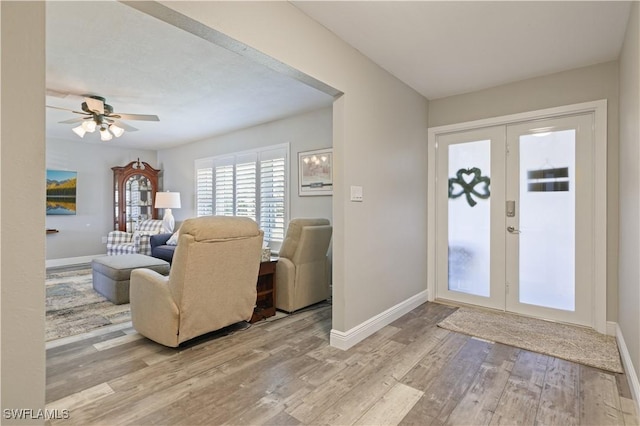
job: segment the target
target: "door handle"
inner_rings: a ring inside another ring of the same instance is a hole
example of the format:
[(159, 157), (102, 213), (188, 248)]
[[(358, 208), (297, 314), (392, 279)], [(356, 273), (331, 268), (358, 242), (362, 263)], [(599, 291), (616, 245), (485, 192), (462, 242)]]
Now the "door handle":
[(521, 231), (512, 226), (508, 226), (507, 229), (507, 231), (513, 234), (520, 234), (521, 232)]

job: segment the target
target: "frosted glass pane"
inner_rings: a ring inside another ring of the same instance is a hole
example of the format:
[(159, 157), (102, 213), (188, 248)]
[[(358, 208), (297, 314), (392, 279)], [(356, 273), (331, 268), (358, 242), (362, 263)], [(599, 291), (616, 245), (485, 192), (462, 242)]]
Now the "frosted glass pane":
[(488, 197), (490, 186), (488, 181), (490, 169), (490, 140), (484, 140), (459, 144), (449, 145), (448, 154), (449, 195), (448, 210), (448, 286), (449, 290), (487, 297), (490, 297), (490, 201)]
[(575, 130), (551, 132), (545, 136), (524, 135), (520, 137), (520, 174), (519, 269), (519, 301), (523, 303), (570, 311), (575, 311)]

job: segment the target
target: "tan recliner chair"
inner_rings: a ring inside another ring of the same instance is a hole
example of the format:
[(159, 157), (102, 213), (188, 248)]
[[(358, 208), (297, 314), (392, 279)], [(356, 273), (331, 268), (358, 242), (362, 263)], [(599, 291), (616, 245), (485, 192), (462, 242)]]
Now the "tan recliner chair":
[(263, 233), (252, 219), (237, 217), (211, 216), (185, 220), (182, 225), (169, 276), (163, 276), (149, 269), (136, 269), (132, 271), (130, 283), (130, 302), (133, 327), (141, 334), (163, 345), (174, 347), (187, 340), (241, 321), (247, 321), (251, 318), (256, 301), (256, 286), (261, 256)]
[(276, 269), (276, 308), (288, 312), (292, 312), (329, 298), (330, 294), (329, 280), (330, 274), (327, 254), (332, 234), (332, 227), (327, 219), (298, 218), (290, 221), (285, 237), (279, 252), (279, 259)]

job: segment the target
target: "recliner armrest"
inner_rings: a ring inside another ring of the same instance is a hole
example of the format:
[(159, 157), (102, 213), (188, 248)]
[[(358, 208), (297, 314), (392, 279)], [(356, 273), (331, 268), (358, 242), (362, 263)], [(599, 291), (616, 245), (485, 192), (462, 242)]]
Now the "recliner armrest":
[(132, 270), (130, 278), (130, 306), (133, 326), (140, 333), (164, 345), (172, 347), (178, 346), (179, 310), (172, 296), (168, 284), (169, 278), (149, 269), (139, 268)]
[(133, 234), (128, 232), (122, 231), (109, 231), (107, 239), (107, 244), (111, 245), (112, 244), (119, 244), (132, 242)]

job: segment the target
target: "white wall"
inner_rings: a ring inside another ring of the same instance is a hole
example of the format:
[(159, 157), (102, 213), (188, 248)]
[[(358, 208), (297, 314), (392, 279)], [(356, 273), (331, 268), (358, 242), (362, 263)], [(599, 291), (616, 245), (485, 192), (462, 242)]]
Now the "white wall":
[(636, 372), (640, 372), (640, 227), (639, 219), (640, 215), (640, 28), (640, 8), (638, 2), (633, 2), (631, 13), (620, 58), (620, 165), (619, 169), (620, 181), (620, 229), (619, 264), (619, 302), (618, 322)]
[(158, 151), (158, 162), (163, 171), (164, 188), (173, 191), (180, 191), (182, 208), (171, 210), (177, 223), (191, 217), (195, 217), (195, 179), (194, 160), (284, 143), (290, 143), (290, 173), (289, 178), (290, 218), (301, 217), (322, 217), (332, 219), (332, 196), (299, 197), (297, 187), (298, 177), (297, 152), (332, 147), (332, 108), (323, 109), (264, 124), (174, 148)]
[(618, 271), (617, 267), (618, 251), (618, 153), (619, 149), (618, 120), (618, 61), (604, 63), (503, 85), (471, 93), (433, 100), (429, 103), (429, 126), (432, 127), (512, 114), (529, 111), (603, 99), (608, 99), (608, 109), (607, 182), (608, 200), (598, 200), (607, 203), (607, 321), (615, 321), (618, 315)]
[[(45, 105), (45, 2), (2, 2), (0, 4), (0, 52), (1, 58), (0, 97), (0, 166), (1, 176), (0, 207), (1, 231), (0, 235), (1, 281), (0, 309), (1, 313), (0, 330), (0, 402), (3, 414), (5, 409), (44, 409), (45, 389), (44, 303), (45, 223), (43, 211), (45, 204)], [(2, 424), (35, 424), (44, 422), (35, 420), (18, 422), (2, 417)]]
[[(60, 230), (58, 234), (51, 234), (46, 237), (46, 260), (80, 257), (106, 253), (106, 244), (102, 243), (102, 237), (107, 235), (113, 228), (113, 172), (110, 167), (123, 166), (139, 158), (156, 168), (157, 151), (126, 149), (110, 146), (106, 143), (96, 143), (78, 138), (75, 140), (48, 139), (46, 149), (46, 169), (76, 171), (78, 180), (77, 193), (77, 210), (76, 215), (55, 216), (51, 215), (46, 216), (46, 227)], [(71, 136), (76, 136), (69, 130)]]
[[(393, 307), (426, 290), (426, 182), (427, 100), (378, 66), (287, 2), (163, 2), (166, 6), (208, 26), (344, 93), (333, 105), (333, 141), (335, 168), (333, 206), (333, 329), (346, 332)], [(364, 202), (349, 202), (349, 189), (353, 184), (364, 187)], [(164, 19), (176, 22), (182, 19), (165, 15)]]

